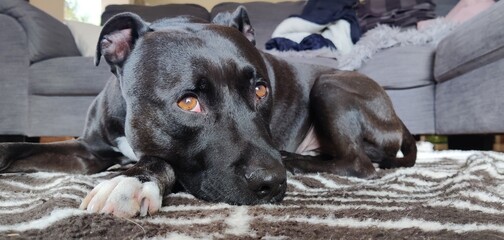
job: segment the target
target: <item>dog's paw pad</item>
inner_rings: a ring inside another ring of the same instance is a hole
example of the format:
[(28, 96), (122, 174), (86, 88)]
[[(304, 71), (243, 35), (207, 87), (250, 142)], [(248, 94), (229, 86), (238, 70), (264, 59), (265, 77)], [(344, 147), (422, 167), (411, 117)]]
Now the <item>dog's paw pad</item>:
[(153, 214), (161, 208), (162, 198), (159, 188), (154, 182), (145, 182), (143, 183), (134, 177), (119, 176), (109, 180), (105, 181), (97, 185), (86, 197), (79, 208), (86, 209), (90, 212), (95, 213), (109, 213), (121, 217), (132, 217), (137, 215), (144, 216), (148, 214)]

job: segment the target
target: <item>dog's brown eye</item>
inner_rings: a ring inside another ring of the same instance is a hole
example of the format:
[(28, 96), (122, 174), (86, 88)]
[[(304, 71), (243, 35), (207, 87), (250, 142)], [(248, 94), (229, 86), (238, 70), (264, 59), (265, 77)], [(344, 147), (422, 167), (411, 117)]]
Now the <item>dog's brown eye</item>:
[(179, 99), (178, 104), (177, 102), (178, 107), (186, 111), (199, 112), (201, 112), (201, 108), (199, 102), (197, 98), (193, 96), (185, 96), (187, 97), (183, 97), (180, 101)]
[(267, 95), (268, 91), (267, 87), (263, 84), (258, 84), (258, 86), (257, 84), (255, 88), (256, 94), (256, 96), (260, 99), (264, 98)]

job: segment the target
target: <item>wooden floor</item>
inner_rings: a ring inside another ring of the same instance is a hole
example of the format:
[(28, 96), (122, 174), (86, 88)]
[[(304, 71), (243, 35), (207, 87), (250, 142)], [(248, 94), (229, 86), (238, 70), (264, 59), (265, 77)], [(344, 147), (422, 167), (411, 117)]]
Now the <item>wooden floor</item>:
[(39, 142), (42, 143), (47, 143), (54, 142), (65, 141), (75, 139), (75, 137), (40, 137), (40, 138)]
[(495, 138), (495, 142), (493, 146), (493, 150), (495, 151), (504, 152), (504, 135), (496, 135)]

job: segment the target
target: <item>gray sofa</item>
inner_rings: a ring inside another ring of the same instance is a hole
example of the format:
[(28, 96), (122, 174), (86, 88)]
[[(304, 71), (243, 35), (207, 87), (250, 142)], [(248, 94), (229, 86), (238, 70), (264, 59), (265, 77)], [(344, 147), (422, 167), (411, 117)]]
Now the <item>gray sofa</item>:
[(84, 117), (91, 102), (104, 85), (110, 74), (106, 66), (93, 67), (93, 59), (89, 57), (81, 57), (70, 31), (64, 24), (24, 1), (18, 0), (1, 0), (0, 5), (0, 135), (53, 136), (63, 135), (68, 136), (80, 135), (83, 127)]
[(386, 83), (391, 89), (387, 91), (393, 100), (396, 111), (414, 133), (431, 133), (447, 135), (458, 134), (476, 134), (499, 133), (504, 132), (504, 112), (501, 107), (504, 102), (502, 95), (504, 88), (504, 15), (504, 2), (499, 1), (493, 7), (461, 25), (440, 42), (435, 50), (428, 47), (402, 47), (388, 49), (377, 54), (359, 70), (381, 83)]
[[(504, 111), (499, 110), (504, 101), (501, 92), (504, 88), (504, 15), (504, 2), (500, 1), (491, 9), (459, 27), (440, 43), (436, 49), (427, 46), (399, 47), (387, 49), (378, 53), (359, 70), (373, 78), (387, 90), (399, 115), (413, 134), (479, 134), (504, 132)], [(51, 136), (77, 136), (81, 134), (88, 106), (111, 75), (105, 63), (95, 68), (92, 58), (80, 56), (69, 29), (63, 24), (21, 0), (1, 0), (0, 5), (0, 108), (0, 135)], [(291, 14), (301, 12), (304, 2), (287, 2), (277, 3), (253, 2), (244, 4), (248, 11), (256, 31), (257, 46), (262, 49), (277, 24)], [(210, 13), (198, 5), (184, 4), (173, 4), (153, 7), (116, 5), (108, 7), (102, 17), (102, 22), (114, 14), (125, 10), (135, 12), (150, 20), (166, 16), (185, 14), (195, 15), (209, 20), (219, 12), (235, 8), (236, 2), (216, 5)], [(440, 1), (444, 13), (457, 1)], [(328, 65), (328, 61), (317, 59), (297, 59), (303, 61)]]

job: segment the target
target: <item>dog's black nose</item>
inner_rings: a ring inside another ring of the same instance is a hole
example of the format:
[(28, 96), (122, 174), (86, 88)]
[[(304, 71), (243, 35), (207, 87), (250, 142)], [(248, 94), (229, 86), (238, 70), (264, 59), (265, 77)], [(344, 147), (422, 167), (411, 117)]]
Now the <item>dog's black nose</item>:
[(284, 170), (283, 172), (277, 171), (273, 171), (265, 169), (256, 169), (245, 176), (248, 183), (249, 189), (255, 193), (259, 199), (269, 201), (281, 194), (283, 195), (285, 191), (286, 187), (286, 175)]

